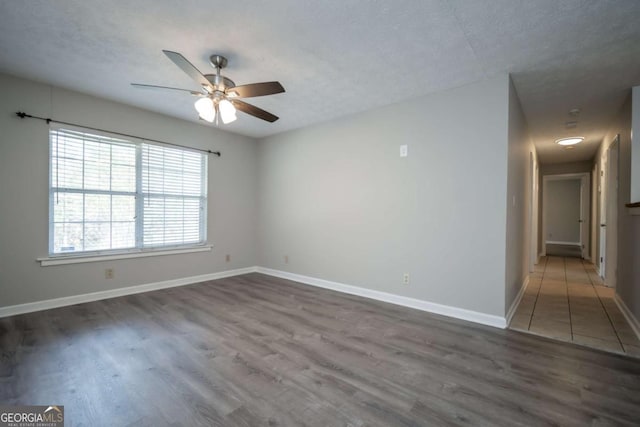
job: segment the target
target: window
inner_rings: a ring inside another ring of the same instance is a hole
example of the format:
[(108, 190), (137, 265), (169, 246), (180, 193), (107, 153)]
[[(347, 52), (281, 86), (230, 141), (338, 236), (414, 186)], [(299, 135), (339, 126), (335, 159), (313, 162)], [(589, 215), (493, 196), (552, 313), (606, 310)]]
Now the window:
[(143, 141), (134, 141), (72, 129), (52, 128), (50, 132), (49, 252), (53, 255), (87, 253), (105, 253), (197, 245), (206, 243), (206, 209), (207, 155), (196, 151), (154, 144)]

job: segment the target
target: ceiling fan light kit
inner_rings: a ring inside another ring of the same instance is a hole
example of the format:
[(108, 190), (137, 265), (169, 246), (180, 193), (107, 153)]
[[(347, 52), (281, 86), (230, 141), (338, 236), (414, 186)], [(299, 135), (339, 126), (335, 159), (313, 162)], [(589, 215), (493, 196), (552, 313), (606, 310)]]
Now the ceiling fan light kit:
[(215, 111), (214, 104), (212, 99), (208, 97), (203, 97), (195, 101), (195, 107), (198, 113), (200, 118), (209, 122), (213, 122), (215, 117)]
[(179, 53), (171, 51), (163, 50), (166, 56), (202, 87), (202, 91), (198, 92), (190, 90), (169, 87), (132, 83), (134, 87), (146, 89), (157, 89), (187, 92), (200, 98), (193, 104), (201, 119), (218, 125), (218, 119), (225, 124), (231, 123), (237, 119), (236, 112), (238, 110), (268, 122), (275, 122), (278, 117), (264, 110), (240, 100), (242, 98), (247, 98), (270, 95), (285, 92), (285, 90), (278, 81), (249, 84), (238, 86), (230, 79), (221, 75), (221, 70), (226, 67), (228, 60), (224, 56), (215, 54), (210, 56), (210, 63), (216, 70), (216, 74), (209, 74), (203, 75), (198, 69)]
[(232, 103), (226, 99), (222, 99), (218, 104), (218, 108), (220, 115), (220, 117), (224, 124), (231, 123), (237, 119), (236, 114), (236, 110)]

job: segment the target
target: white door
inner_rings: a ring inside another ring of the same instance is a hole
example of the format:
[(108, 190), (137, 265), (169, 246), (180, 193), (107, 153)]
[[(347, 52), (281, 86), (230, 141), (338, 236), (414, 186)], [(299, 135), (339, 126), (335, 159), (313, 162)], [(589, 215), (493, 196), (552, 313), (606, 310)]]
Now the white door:
[(598, 266), (600, 277), (604, 279), (606, 272), (606, 244), (607, 232), (606, 228), (607, 202), (607, 181), (606, 172), (608, 169), (607, 158), (608, 152), (605, 152), (601, 161), (601, 167), (599, 179), (599, 217), (600, 218), (599, 225), (599, 253)]
[(591, 200), (592, 200), (591, 211), (590, 257), (591, 261), (596, 265), (598, 264), (598, 255), (597, 238), (599, 231), (598, 215), (599, 203), (599, 184), (600, 182), (598, 174), (598, 169), (597, 164), (595, 164), (591, 176), (592, 187)]
[(605, 250), (605, 267), (603, 277), (606, 286), (611, 287), (615, 287), (617, 282), (617, 247), (618, 179), (619, 137), (610, 146), (608, 150), (606, 174), (606, 204), (605, 208), (606, 212), (606, 221), (604, 222), (606, 231)]
[(537, 182), (538, 178), (536, 162), (533, 157), (533, 153), (530, 153), (529, 172), (530, 170), (530, 183), (531, 199), (529, 209), (529, 230), (530, 242), (529, 271), (533, 273), (536, 262), (537, 264), (538, 242), (537, 224), (538, 220), (538, 210), (537, 195), (538, 187)]
[(589, 259), (589, 234), (590, 200), (590, 182), (589, 175), (585, 175), (581, 177), (580, 198), (580, 217), (579, 221), (580, 225), (580, 242), (582, 250), (582, 258)]

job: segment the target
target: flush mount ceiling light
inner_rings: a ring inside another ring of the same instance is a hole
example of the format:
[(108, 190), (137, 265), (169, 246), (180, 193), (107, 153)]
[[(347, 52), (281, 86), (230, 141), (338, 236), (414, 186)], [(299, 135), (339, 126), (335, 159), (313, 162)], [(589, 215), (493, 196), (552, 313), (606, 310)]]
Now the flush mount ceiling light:
[(275, 81), (249, 84), (238, 86), (230, 79), (221, 75), (221, 70), (226, 67), (228, 61), (224, 56), (215, 54), (210, 56), (210, 63), (216, 70), (216, 74), (202, 74), (198, 69), (179, 53), (163, 49), (164, 54), (190, 77), (202, 87), (200, 91), (153, 85), (132, 83), (132, 86), (143, 89), (152, 89), (177, 92), (175, 91), (185, 92), (198, 97), (194, 104), (201, 120), (217, 123), (219, 119), (225, 124), (231, 123), (237, 119), (236, 114), (237, 110), (252, 116), (268, 122), (275, 122), (279, 117), (239, 99), (271, 95), (286, 92), (279, 82)]
[(569, 146), (577, 144), (583, 141), (585, 137), (570, 137), (566, 138), (562, 138), (555, 141), (555, 143), (556, 143), (563, 146)]

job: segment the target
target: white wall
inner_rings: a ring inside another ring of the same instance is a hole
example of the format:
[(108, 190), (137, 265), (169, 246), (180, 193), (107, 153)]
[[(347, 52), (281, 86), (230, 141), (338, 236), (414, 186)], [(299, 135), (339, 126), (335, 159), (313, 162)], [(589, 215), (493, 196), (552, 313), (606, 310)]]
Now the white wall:
[[(508, 168), (506, 210), (507, 214), (506, 225), (505, 309), (510, 309), (523, 285), (529, 272), (529, 263), (531, 247), (531, 221), (537, 221), (537, 208), (534, 212), (532, 205), (532, 183), (531, 168), (535, 170), (537, 163), (537, 154), (529, 136), (527, 124), (513, 83), (509, 79), (508, 144)], [(530, 156), (534, 161), (531, 166)]]
[[(509, 99), (509, 78), (504, 75), (486, 81), (438, 93), (322, 124), (273, 136), (260, 141), (259, 202), (260, 216), (259, 231), (260, 265), (267, 267), (500, 316), (505, 315), (505, 262), (507, 178), (507, 130)], [(409, 157), (399, 158), (399, 146), (408, 144)], [(401, 284), (404, 272), (411, 274), (410, 285)]]
[(547, 180), (544, 186), (545, 195), (544, 199), (545, 229), (546, 234), (545, 239), (546, 242), (555, 242), (580, 243), (580, 224), (578, 221), (580, 218), (580, 203), (581, 179), (561, 179), (559, 180)]
[[(0, 236), (0, 307), (186, 277), (255, 265), (257, 161), (256, 140), (227, 133), (211, 128), (77, 93), (0, 74)], [(222, 157), (209, 156), (208, 240), (215, 246), (210, 252), (47, 267), (41, 267), (36, 258), (48, 255), (48, 128), (45, 122), (16, 118), (15, 111), (24, 111), (30, 114), (197, 147), (222, 151)], [(115, 269), (115, 278), (106, 281), (103, 270), (109, 266)], [(231, 263), (225, 263), (225, 254), (232, 254)]]

